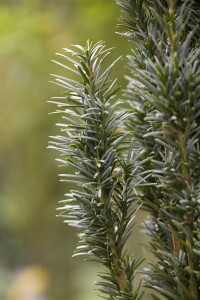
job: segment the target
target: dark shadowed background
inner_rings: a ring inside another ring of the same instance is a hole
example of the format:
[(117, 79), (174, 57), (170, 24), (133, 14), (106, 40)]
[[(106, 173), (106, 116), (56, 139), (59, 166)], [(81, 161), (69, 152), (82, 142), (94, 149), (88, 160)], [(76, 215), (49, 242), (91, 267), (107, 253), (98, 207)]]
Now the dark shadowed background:
[[(59, 170), (55, 161), (57, 153), (46, 149), (48, 143), (49, 135), (53, 135), (59, 130), (54, 126), (57, 116), (48, 115), (55, 108), (46, 102), (53, 96), (59, 95), (59, 88), (49, 83), (51, 73), (59, 73), (59, 68), (50, 61), (55, 58), (53, 53), (62, 51), (63, 46), (68, 48), (72, 44), (85, 43), (88, 38), (94, 41), (105, 40), (108, 47), (116, 47), (111, 59), (129, 53), (131, 46), (126, 40), (115, 34), (117, 22), (120, 12), (114, 0), (6, 0), (0, 0), (0, 124), (1, 132), (0, 155), (0, 300), (94, 300), (99, 299), (93, 289), (97, 271), (99, 266), (89, 263), (83, 262), (81, 258), (71, 258), (77, 241), (76, 231), (62, 223), (62, 219), (56, 217), (56, 207), (69, 187), (58, 181)], [(143, 239), (139, 233), (133, 235), (129, 248), (133, 250), (137, 256), (142, 254), (138, 244)], [(115, 74), (119, 79), (121, 85), (126, 86), (123, 77), (126, 71), (121, 61), (115, 68)], [(138, 215), (138, 225), (142, 221), (143, 215)]]

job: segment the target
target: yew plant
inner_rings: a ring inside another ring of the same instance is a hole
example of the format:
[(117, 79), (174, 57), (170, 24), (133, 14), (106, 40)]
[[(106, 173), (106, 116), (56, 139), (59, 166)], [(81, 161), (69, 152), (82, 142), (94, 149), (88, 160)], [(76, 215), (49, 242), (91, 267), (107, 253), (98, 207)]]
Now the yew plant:
[[(57, 106), (56, 113), (61, 114), (62, 120), (59, 124), (61, 134), (51, 138), (50, 147), (62, 153), (59, 159), (65, 171), (60, 180), (75, 184), (76, 189), (68, 191), (60, 205), (60, 214), (68, 224), (78, 228), (79, 243), (74, 255), (87, 255), (88, 259), (98, 262), (104, 266), (105, 272), (99, 274), (97, 285), (103, 299), (116, 300), (133, 300), (145, 299), (144, 287), (152, 290), (151, 299), (188, 300), (200, 300), (200, 109), (200, 1), (168, 0), (115, 0), (122, 10), (122, 16), (119, 22), (120, 33), (132, 43), (132, 49), (127, 57), (126, 64), (129, 68), (128, 83), (123, 94), (123, 100), (119, 100), (116, 80), (110, 79), (110, 73), (117, 60), (103, 70), (104, 61), (112, 49), (106, 49), (104, 42), (93, 44), (88, 41), (85, 46), (76, 45), (71, 49), (64, 49), (56, 63), (73, 74), (70, 78), (53, 74), (55, 83), (62, 87), (62, 97), (53, 97), (52, 102)], [(154, 262), (141, 262), (145, 259), (128, 255), (126, 251), (126, 243), (132, 232), (134, 236), (134, 218), (138, 209), (147, 210), (149, 217), (145, 227), (150, 239), (148, 250), (154, 254)], [(137, 286), (134, 279), (137, 271), (141, 277), (141, 284)], [(68, 174), (69, 167), (75, 170), (73, 174)]]

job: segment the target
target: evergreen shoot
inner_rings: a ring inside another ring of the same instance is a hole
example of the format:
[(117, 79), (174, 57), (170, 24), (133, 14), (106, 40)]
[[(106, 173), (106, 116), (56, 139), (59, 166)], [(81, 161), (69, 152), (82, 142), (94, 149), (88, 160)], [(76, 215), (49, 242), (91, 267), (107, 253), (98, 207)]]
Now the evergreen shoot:
[(138, 288), (133, 287), (133, 279), (137, 268), (141, 260), (136, 260), (124, 252), (124, 246), (130, 235), (137, 207), (137, 201), (134, 191), (134, 187), (137, 183), (136, 177), (141, 167), (134, 160), (132, 148), (127, 144), (128, 138), (121, 125), (123, 119), (128, 117), (126, 110), (116, 110), (121, 102), (115, 97), (119, 87), (116, 86), (116, 80), (109, 80), (109, 74), (115, 62), (109, 66), (106, 70), (102, 70), (102, 63), (109, 53), (102, 41), (94, 45), (88, 41), (86, 47), (75, 46), (74, 50), (64, 49), (66, 54), (57, 54), (68, 63), (55, 62), (62, 67), (71, 71), (77, 79), (73, 80), (59, 75), (54, 75), (55, 83), (64, 88), (64, 96), (52, 101), (59, 108), (56, 112), (61, 114), (63, 122), (58, 124), (63, 135), (52, 137), (51, 147), (59, 151), (62, 156), (59, 160), (64, 166), (73, 168), (75, 174), (60, 174), (62, 181), (73, 183), (78, 188), (66, 194), (66, 199), (62, 201), (61, 214), (69, 225), (77, 227), (80, 231), (79, 235), (79, 243), (76, 250), (75, 255), (89, 255), (89, 259), (100, 263), (106, 268), (104, 273), (99, 274), (100, 280), (97, 284), (105, 299), (116, 299), (137, 300), (141, 299), (142, 294)]

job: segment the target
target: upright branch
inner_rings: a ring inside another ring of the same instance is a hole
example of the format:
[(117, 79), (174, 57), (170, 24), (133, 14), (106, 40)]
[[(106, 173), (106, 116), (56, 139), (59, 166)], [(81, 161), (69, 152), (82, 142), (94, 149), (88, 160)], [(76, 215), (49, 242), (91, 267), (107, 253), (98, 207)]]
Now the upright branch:
[(131, 300), (139, 300), (143, 296), (139, 289), (132, 286), (136, 268), (140, 264), (140, 260), (136, 260), (125, 253), (124, 246), (130, 234), (137, 207), (136, 197), (134, 193), (134, 187), (137, 183), (137, 174), (141, 168), (134, 159), (133, 152), (127, 145), (128, 138), (121, 125), (123, 119), (128, 117), (127, 111), (119, 109), (120, 100), (116, 100), (116, 94), (119, 88), (115, 84), (116, 80), (109, 80), (109, 74), (115, 62), (109, 66), (106, 70), (102, 71), (102, 63), (109, 53), (102, 42), (93, 45), (88, 41), (86, 47), (75, 45), (74, 50), (64, 49), (65, 53), (57, 55), (68, 64), (55, 61), (58, 65), (70, 71), (75, 79), (54, 75), (55, 83), (64, 88), (64, 95), (50, 101), (58, 106), (56, 113), (62, 114), (63, 123), (56, 124), (61, 128), (62, 134), (51, 138), (50, 147), (55, 149), (61, 153), (62, 157), (58, 159), (64, 166), (73, 168), (74, 174), (60, 174), (63, 181), (75, 184), (77, 189), (65, 194), (66, 199), (62, 201), (61, 214), (69, 225), (77, 227), (80, 231), (79, 235), (79, 243), (76, 250), (75, 255), (89, 255), (90, 259), (100, 263), (106, 267), (106, 272), (99, 274), (100, 280), (97, 284), (104, 298), (112, 300), (118, 299)]
[[(128, 58), (128, 63), (132, 74), (128, 79), (129, 83), (124, 97), (129, 100), (133, 116), (126, 126), (134, 133), (135, 141), (141, 148), (146, 149), (145, 155), (150, 156), (151, 160), (147, 162), (144, 168), (151, 171), (151, 176), (147, 180), (141, 199), (144, 203), (144, 208), (151, 213), (152, 223), (146, 225), (152, 237), (150, 250), (155, 254), (156, 263), (151, 264), (147, 272), (146, 286), (159, 292), (168, 300), (200, 300), (200, 165), (200, 52), (200, 5), (200, 1), (166, 0), (116, 0), (123, 10), (123, 15), (120, 22), (120, 26), (123, 30), (122, 34), (130, 39), (134, 45), (132, 53)], [(152, 295), (153, 299), (159, 299), (156, 295)]]

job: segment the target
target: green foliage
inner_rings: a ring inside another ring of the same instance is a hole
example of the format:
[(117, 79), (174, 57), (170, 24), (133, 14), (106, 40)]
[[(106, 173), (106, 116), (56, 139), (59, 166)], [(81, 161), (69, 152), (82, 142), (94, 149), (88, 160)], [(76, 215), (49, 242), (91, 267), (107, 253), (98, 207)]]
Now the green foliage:
[(132, 130), (135, 140), (151, 159), (144, 168), (151, 171), (151, 176), (146, 182), (155, 183), (154, 188), (148, 185), (143, 188), (143, 195), (141, 199), (146, 210), (150, 212), (152, 217), (152, 224), (147, 226), (152, 233), (151, 250), (156, 258), (156, 264), (151, 264), (146, 281), (149, 288), (157, 290), (168, 299), (190, 299), (197, 300), (200, 296), (200, 260), (199, 253), (200, 207), (199, 203), (200, 181), (199, 165), (200, 159), (199, 145), (200, 133), (199, 111), (200, 101), (200, 75), (199, 60), (200, 56), (199, 41), (200, 37), (199, 28), (200, 4), (196, 1), (146, 1), (118, 1), (125, 13), (120, 25), (125, 32), (123, 34), (133, 41), (135, 47), (128, 59), (131, 74), (125, 96), (129, 100), (131, 109), (134, 113), (132, 120), (126, 124)]
[(138, 288), (131, 288), (136, 269), (141, 261), (125, 255), (123, 248), (130, 235), (132, 224), (137, 208), (137, 198), (134, 192), (134, 188), (138, 183), (138, 174), (140, 167), (134, 159), (132, 148), (126, 151), (128, 138), (121, 125), (122, 120), (129, 116), (125, 110), (116, 110), (121, 102), (115, 98), (119, 87), (115, 85), (116, 80), (109, 80), (110, 71), (117, 60), (109, 66), (106, 70), (102, 71), (102, 64), (109, 53), (105, 48), (104, 44), (100, 42), (93, 46), (89, 41), (85, 47), (76, 45), (75, 50), (65, 49), (65, 54), (58, 54), (67, 64), (55, 61), (60, 66), (71, 71), (77, 78), (72, 79), (57, 75), (53, 75), (56, 83), (65, 89), (64, 96), (52, 100), (58, 107), (56, 112), (62, 115), (63, 123), (56, 124), (61, 128), (62, 135), (52, 137), (51, 148), (58, 150), (62, 156), (58, 161), (65, 165), (73, 167), (74, 174), (60, 174), (62, 181), (73, 183), (79, 188), (66, 194), (66, 200), (62, 200), (61, 214), (67, 223), (80, 229), (79, 240), (75, 255), (85, 254), (90, 256), (90, 260), (99, 262), (106, 267), (105, 273), (98, 274), (101, 280), (96, 284), (100, 286), (99, 290), (105, 295), (106, 299), (141, 299), (142, 295)]
[(77, 189), (66, 194), (66, 199), (62, 201), (61, 214), (67, 223), (80, 229), (78, 246), (75, 255), (89, 255), (89, 259), (100, 263), (106, 267), (105, 273), (99, 275), (101, 279), (97, 284), (105, 299), (142, 299), (143, 293), (133, 283), (134, 276), (141, 260), (136, 261), (124, 252), (125, 245), (129, 237), (139, 200), (143, 207), (150, 215), (145, 227), (151, 239), (148, 247), (156, 259), (143, 270), (145, 287), (153, 291), (152, 298), (158, 300), (158, 296), (170, 300), (198, 300), (200, 296), (200, 179), (199, 165), (200, 161), (200, 62), (200, 51), (199, 47), (200, 33), (200, 5), (198, 1), (146, 0), (115, 0), (124, 11), (120, 21), (121, 34), (133, 42), (133, 51), (126, 59), (132, 75), (127, 76), (128, 85), (124, 93), (125, 105), (129, 104), (129, 111), (120, 109), (121, 101), (116, 100), (118, 88), (115, 84), (116, 80), (110, 81), (109, 76), (115, 61), (103, 72), (101, 66), (109, 52), (101, 42), (93, 46), (88, 42), (86, 47), (75, 46), (75, 50), (64, 49), (67, 54), (58, 54), (67, 64), (55, 61), (58, 65), (72, 72), (72, 78), (55, 75), (55, 83), (65, 89), (64, 96), (52, 101), (58, 106), (57, 113), (61, 113), (64, 122), (57, 124), (61, 129), (62, 135), (52, 137), (51, 147), (61, 152), (62, 158), (58, 159), (64, 166), (73, 167), (75, 174), (61, 174), (62, 180), (76, 185)]

